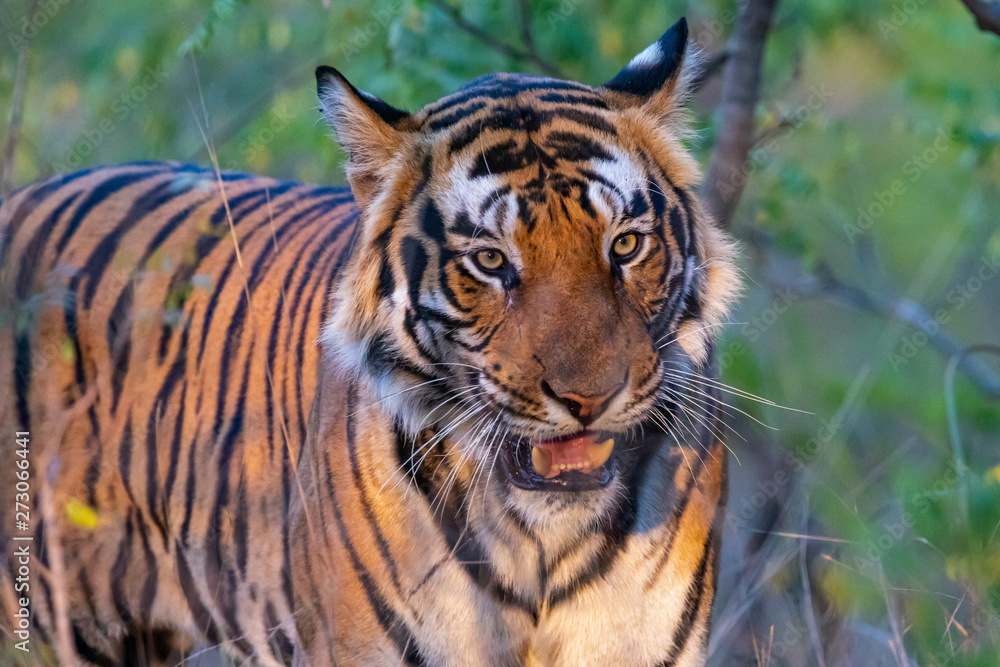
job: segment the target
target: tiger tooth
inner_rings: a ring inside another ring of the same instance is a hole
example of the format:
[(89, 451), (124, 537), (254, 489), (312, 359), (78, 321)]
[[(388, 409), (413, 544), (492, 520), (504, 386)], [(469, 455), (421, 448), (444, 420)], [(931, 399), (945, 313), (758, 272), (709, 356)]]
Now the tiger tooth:
[(614, 446), (614, 439), (609, 439), (602, 443), (587, 446), (588, 462), (591, 467), (596, 469), (603, 465), (609, 458)]
[(533, 466), (537, 474), (544, 478), (548, 477), (552, 467), (552, 457), (551, 453), (537, 447), (532, 447), (531, 457)]

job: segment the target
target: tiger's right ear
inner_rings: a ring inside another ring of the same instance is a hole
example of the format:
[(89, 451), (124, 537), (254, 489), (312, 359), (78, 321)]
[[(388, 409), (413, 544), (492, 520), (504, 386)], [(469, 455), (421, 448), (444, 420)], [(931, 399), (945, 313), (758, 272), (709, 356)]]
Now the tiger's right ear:
[(387, 176), (390, 168), (406, 143), (406, 131), (414, 125), (413, 117), (408, 112), (395, 108), (377, 97), (357, 89), (338, 71), (332, 67), (322, 66), (316, 69), (318, 95), (324, 117), (334, 130), (342, 147), (350, 153), (346, 171), (354, 195), (359, 204), (363, 205), (369, 201)]

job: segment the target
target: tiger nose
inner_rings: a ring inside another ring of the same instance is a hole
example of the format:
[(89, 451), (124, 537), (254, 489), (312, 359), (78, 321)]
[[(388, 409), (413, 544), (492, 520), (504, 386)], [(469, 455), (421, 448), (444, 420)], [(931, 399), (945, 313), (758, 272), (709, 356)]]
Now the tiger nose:
[(610, 391), (602, 395), (592, 396), (585, 396), (573, 392), (557, 393), (552, 389), (548, 382), (543, 380), (542, 385), (543, 392), (564, 406), (574, 418), (578, 419), (585, 428), (604, 413), (612, 400), (625, 386), (625, 381)]

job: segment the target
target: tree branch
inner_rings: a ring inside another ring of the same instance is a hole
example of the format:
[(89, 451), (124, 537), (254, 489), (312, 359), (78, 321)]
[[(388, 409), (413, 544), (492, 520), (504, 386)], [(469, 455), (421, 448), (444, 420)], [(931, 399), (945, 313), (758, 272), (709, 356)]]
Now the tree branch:
[[(533, 63), (548, 76), (561, 77), (560, 69), (540, 55), (534, 47), (534, 40), (526, 41), (526, 49), (521, 49), (500, 40), (490, 33), (463, 18), (459, 9), (450, 5), (444, 0), (430, 0), (430, 4), (437, 8), (450, 18), (457, 27), (481, 42), (486, 46), (509, 58)], [(525, 21), (531, 20), (522, 13), (522, 34), (530, 35), (530, 24), (525, 28)]]
[(996, 1), (982, 0), (960, 0), (973, 16), (979, 29), (983, 31), (992, 33), (1000, 36), (1000, 2)]
[[(967, 348), (953, 338), (942, 326), (929, 327), (928, 323), (937, 321), (921, 304), (888, 292), (877, 293), (844, 281), (837, 276), (826, 262), (820, 262), (813, 273), (802, 268), (801, 261), (796, 258), (795, 276), (789, 280), (783, 280), (776, 287), (787, 289), (804, 296), (812, 296), (831, 299), (881, 318), (901, 321), (924, 333), (927, 337), (927, 345), (936, 351), (946, 360), (961, 357), (957, 367), (985, 394), (994, 398), (1000, 398), (1000, 377), (979, 357), (962, 353)], [(778, 265), (780, 255), (772, 250), (770, 240), (759, 232), (750, 232), (748, 242), (765, 252), (768, 265)]]
[[(893, 295), (880, 295), (868, 292), (862, 288), (847, 284), (835, 276), (827, 264), (821, 263), (813, 277), (817, 282), (820, 292), (824, 292), (842, 302), (881, 317), (900, 320), (925, 333), (930, 346), (947, 360), (962, 354), (965, 348), (940, 327), (929, 330), (926, 323), (935, 321), (931, 314), (918, 303)], [(980, 358), (965, 355), (958, 367), (985, 393), (994, 397), (1000, 397), (1000, 380)]]
[(722, 99), (720, 104), (722, 117), (720, 134), (710, 164), (708, 176), (703, 186), (703, 198), (709, 210), (723, 227), (728, 227), (746, 182), (748, 159), (755, 133), (756, 107), (759, 91), (764, 51), (777, 0), (748, 0), (743, 7), (737, 31), (728, 50), (730, 55), (724, 69)]
[[(22, 121), (28, 62), (29, 48), (28, 40), (22, 36), (22, 40), (19, 46), (15, 74), (14, 84), (11, 95), (11, 112), (7, 135), (0, 160), (0, 198), (7, 199), (13, 187), (14, 161), (16, 148), (20, 138), (20, 132)], [(33, 0), (29, 3), (27, 17), (34, 16), (39, 0)]]

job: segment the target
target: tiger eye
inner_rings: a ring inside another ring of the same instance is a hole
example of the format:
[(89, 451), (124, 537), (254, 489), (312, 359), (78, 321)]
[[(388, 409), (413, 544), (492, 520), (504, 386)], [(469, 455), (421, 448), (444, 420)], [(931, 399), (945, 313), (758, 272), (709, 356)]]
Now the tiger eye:
[(619, 258), (627, 257), (636, 251), (639, 243), (638, 235), (633, 233), (619, 235), (614, 241), (612, 247), (612, 251), (615, 256)]
[(506, 264), (506, 259), (500, 251), (494, 249), (480, 250), (475, 254), (474, 258), (479, 267), (486, 271), (491, 272), (499, 271)]

